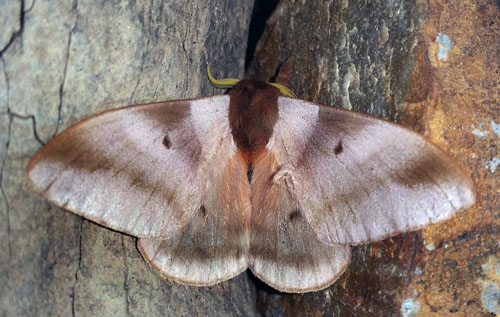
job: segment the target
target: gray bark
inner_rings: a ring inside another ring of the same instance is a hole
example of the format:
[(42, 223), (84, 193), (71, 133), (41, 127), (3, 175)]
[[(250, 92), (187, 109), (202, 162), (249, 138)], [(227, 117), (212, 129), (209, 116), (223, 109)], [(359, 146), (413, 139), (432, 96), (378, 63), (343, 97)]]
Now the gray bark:
[(135, 238), (106, 229), (51, 204), (30, 185), (25, 176), (25, 166), (36, 150), (57, 133), (91, 114), (107, 109), (133, 104), (183, 98), (191, 98), (215, 93), (206, 79), (205, 68), (208, 62), (220, 76), (242, 77), (248, 27), (253, 1), (230, 2), (217, 0), (187, 2), (181, 1), (76, 1), (0, 1), (0, 8), (0, 162), (1, 180), (0, 211), (0, 315), (203, 315), (207, 314), (230, 315), (250, 315), (254, 314), (255, 290), (245, 274), (212, 287), (200, 288), (183, 286), (164, 280), (147, 265), (137, 250)]

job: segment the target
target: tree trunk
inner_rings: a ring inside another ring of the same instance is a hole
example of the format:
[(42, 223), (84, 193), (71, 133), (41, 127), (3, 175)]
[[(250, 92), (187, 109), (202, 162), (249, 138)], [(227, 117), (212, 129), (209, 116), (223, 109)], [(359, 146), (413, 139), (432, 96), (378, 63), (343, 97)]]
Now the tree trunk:
[(202, 288), (183, 286), (163, 279), (147, 265), (137, 250), (135, 238), (102, 227), (51, 204), (31, 186), (25, 175), (26, 164), (38, 148), (57, 133), (89, 115), (108, 109), (131, 104), (211, 95), (215, 92), (207, 80), (205, 68), (209, 62), (216, 74), (242, 78), (248, 29), (252, 8), (252, 1), (231, 2), (215, 0), (186, 2), (182, 1), (70, 1), (5, 1), (0, 4), (0, 52), (0, 88), (1, 178), (2, 192), (0, 204), (0, 307), (1, 315), (88, 315), (99, 316), (122, 315), (152, 316), (157, 315), (254, 315), (256, 290), (245, 274), (212, 287)]
[(303, 295), (279, 294), (265, 287), (259, 289), (257, 307), (265, 315), (360, 316), (428, 315), (432, 313), (446, 315), (456, 312), (465, 316), (500, 312), (498, 300), (500, 293), (499, 263), (500, 213), (500, 159), (498, 152), (500, 137), (500, 7), (497, 1), (446, 1), (442, 0), (420, 1), (302, 1), (284, 0), (279, 3), (269, 20), (255, 51), (249, 74), (264, 79), (271, 78), (279, 66), (290, 57), (294, 57), (294, 70), (291, 76), (291, 88), (299, 98), (359, 111), (395, 120), (420, 132), (457, 159), (474, 180), (478, 196), (477, 204), (442, 224), (431, 226), (419, 232), (403, 234), (383, 241), (353, 248), (353, 260), (347, 271), (334, 285), (324, 291)]

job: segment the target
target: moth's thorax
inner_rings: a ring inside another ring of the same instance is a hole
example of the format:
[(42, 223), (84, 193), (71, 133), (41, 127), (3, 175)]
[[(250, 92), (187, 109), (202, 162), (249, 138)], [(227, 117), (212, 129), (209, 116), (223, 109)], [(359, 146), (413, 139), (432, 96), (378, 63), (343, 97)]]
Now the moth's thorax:
[(230, 97), (229, 118), (232, 134), (239, 150), (248, 163), (255, 161), (264, 151), (269, 140), (272, 135), (274, 126), (278, 118), (278, 112), (277, 99), (281, 94), (278, 89), (266, 83), (254, 80), (242, 80), (231, 89), (229, 93)]

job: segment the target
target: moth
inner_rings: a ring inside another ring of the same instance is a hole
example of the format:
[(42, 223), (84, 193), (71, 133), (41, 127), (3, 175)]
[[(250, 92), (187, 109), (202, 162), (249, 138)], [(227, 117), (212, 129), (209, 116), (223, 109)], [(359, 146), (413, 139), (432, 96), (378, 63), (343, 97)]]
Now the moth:
[(350, 246), (368, 243), (445, 220), (474, 203), (475, 195), (471, 180), (448, 155), (416, 133), (399, 125), (367, 115), (296, 99), (287, 87), (253, 80), (213, 79), (208, 68), (209, 78), (216, 87), (232, 87), (228, 94), (201, 98), (136, 105), (102, 112), (78, 123), (56, 136), (37, 152), (27, 167), (28, 178), (53, 203), (99, 224), (138, 237), (138, 248), (149, 265), (163, 276), (178, 283), (199, 286), (211, 285), (234, 277), (248, 268), (261, 280), (280, 291), (301, 293), (323, 289), (333, 283), (345, 270), (351, 258)]

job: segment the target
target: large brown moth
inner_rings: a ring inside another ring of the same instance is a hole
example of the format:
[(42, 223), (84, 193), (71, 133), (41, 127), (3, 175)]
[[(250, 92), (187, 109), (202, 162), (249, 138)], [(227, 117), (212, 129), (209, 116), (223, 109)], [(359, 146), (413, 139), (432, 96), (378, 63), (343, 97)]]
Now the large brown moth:
[(36, 153), (27, 168), (28, 177), (53, 203), (104, 226), (138, 237), (138, 248), (148, 263), (163, 276), (180, 283), (199, 286), (215, 284), (233, 277), (249, 268), (259, 278), (276, 289), (286, 292), (309, 292), (327, 287), (341, 275), (350, 261), (350, 246), (367, 243), (448, 219), (456, 212), (474, 204), (475, 196), (471, 180), (448, 155), (416, 133), (398, 125), (366, 115), (297, 99), (285, 86), (252, 80), (216, 80), (209, 74), (211, 81), (218, 87), (233, 86), (227, 95), (137, 105), (103, 112), (80, 122), (55, 137)]

